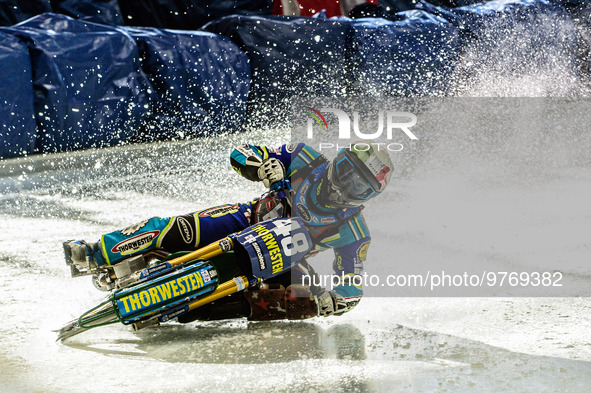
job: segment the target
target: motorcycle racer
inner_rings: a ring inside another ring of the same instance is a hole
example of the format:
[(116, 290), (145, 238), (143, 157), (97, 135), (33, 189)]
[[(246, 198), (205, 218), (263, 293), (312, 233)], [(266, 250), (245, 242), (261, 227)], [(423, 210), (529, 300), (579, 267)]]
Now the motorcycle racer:
[[(273, 286), (241, 294), (232, 316), (247, 316), (251, 319), (261, 320), (291, 318), (300, 319), (315, 316), (340, 315), (351, 310), (360, 300), (363, 293), (361, 288), (352, 284), (352, 277), (363, 273), (363, 266), (371, 240), (369, 231), (362, 215), (363, 203), (380, 194), (389, 183), (393, 170), (393, 165), (386, 151), (380, 150), (378, 145), (366, 142), (356, 142), (340, 150), (334, 160), (329, 162), (326, 157), (304, 143), (284, 145), (276, 149), (248, 144), (239, 146), (232, 151), (230, 158), (233, 169), (248, 180), (262, 181), (267, 188), (283, 180), (290, 180), (291, 188), (289, 198), (279, 198), (277, 193), (268, 192), (250, 202), (223, 205), (183, 215), (166, 218), (154, 217), (124, 229), (104, 234), (98, 242), (71, 241), (64, 243), (67, 263), (83, 272), (101, 265), (113, 265), (126, 258), (153, 249), (162, 249), (171, 252), (193, 250), (262, 221), (277, 217), (298, 216), (306, 226), (314, 245), (307, 257), (332, 247), (334, 254), (333, 271), (342, 280), (330, 290), (318, 287), (306, 287), (296, 284), (291, 285), (292, 277), (277, 277), (278, 289)], [(220, 315), (214, 316), (214, 303), (181, 322), (197, 319), (221, 319)], [(309, 271), (313, 271), (306, 262)]]

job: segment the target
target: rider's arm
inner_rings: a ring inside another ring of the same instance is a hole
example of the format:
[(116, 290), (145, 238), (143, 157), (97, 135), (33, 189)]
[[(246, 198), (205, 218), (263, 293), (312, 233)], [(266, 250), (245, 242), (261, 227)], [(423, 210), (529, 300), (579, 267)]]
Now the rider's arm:
[(273, 159), (278, 160), (284, 168), (284, 177), (288, 178), (298, 170), (307, 165), (313, 160), (317, 158), (320, 154), (310, 147), (303, 143), (298, 144), (287, 144), (275, 149), (264, 146), (260, 146), (247, 144), (241, 145), (235, 148), (230, 155), (231, 164), (233, 169), (244, 177), (252, 181), (258, 181), (262, 180), (259, 173), (259, 168), (266, 162)]
[(320, 315), (326, 316), (331, 315), (340, 315), (353, 309), (359, 302), (363, 295), (362, 285), (363, 263), (366, 258), (367, 250), (370, 243), (370, 237), (365, 237), (344, 246), (334, 249), (335, 253), (335, 259), (333, 265), (334, 276), (331, 282), (333, 285), (332, 289), (324, 292), (317, 296), (317, 303)]
[(362, 285), (363, 264), (366, 258), (371, 239), (369, 230), (361, 212), (350, 217), (346, 222), (341, 223), (337, 232), (321, 240), (323, 245), (334, 249), (335, 255), (333, 266), (335, 285), (323, 294), (317, 296), (319, 315), (340, 315), (350, 310), (358, 304), (363, 294)]

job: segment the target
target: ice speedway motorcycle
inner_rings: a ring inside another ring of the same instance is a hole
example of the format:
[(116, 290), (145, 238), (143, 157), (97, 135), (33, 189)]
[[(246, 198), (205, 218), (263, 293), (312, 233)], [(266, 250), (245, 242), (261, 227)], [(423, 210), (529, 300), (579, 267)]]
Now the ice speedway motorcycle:
[[(84, 269), (70, 264), (72, 277), (92, 275), (94, 284), (102, 289), (111, 291), (110, 295), (102, 302), (58, 330), (58, 340), (63, 340), (90, 329), (116, 323), (131, 325), (134, 330), (157, 325), (179, 318), (200, 307), (248, 288), (260, 287), (267, 280), (289, 272), (310, 250), (312, 243), (306, 227), (298, 217), (282, 217), (261, 222), (192, 252), (168, 253), (161, 250), (152, 250), (123, 260), (115, 265)], [(285, 202), (289, 183), (285, 181), (276, 184), (271, 191)]]

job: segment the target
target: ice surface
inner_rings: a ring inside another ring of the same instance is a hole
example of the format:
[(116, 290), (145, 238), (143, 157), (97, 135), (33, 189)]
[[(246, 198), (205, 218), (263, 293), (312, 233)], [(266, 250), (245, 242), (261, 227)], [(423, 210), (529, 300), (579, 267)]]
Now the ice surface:
[[(120, 324), (96, 329), (57, 344), (54, 330), (103, 298), (87, 278), (71, 279), (62, 258), (61, 241), (71, 238), (96, 239), (101, 233), (153, 215), (167, 216), (226, 202), (245, 201), (262, 191), (262, 186), (239, 178), (229, 167), (227, 155), (233, 145), (248, 139), (278, 145), (281, 136), (271, 138), (261, 133), (204, 140), (131, 146), (1, 161), (0, 302), (3, 317), (0, 326), (0, 391), (13, 392), (243, 391), (444, 392), (585, 392), (591, 390), (591, 302), (586, 298), (490, 298), (366, 297), (354, 311), (342, 317), (300, 322), (248, 323), (242, 320), (181, 325), (172, 323), (157, 328), (133, 332)], [(474, 234), (451, 248), (447, 246), (455, 235), (471, 234), (461, 224), (429, 204), (415, 198), (430, 180), (406, 178), (400, 180), (392, 201), (402, 207), (398, 220), (406, 226), (391, 225), (396, 249), (404, 262), (404, 253), (422, 242), (426, 252), (444, 256), (456, 251), (482, 258), (495, 255), (476, 252), (484, 240)], [(556, 225), (566, 228), (584, 223), (590, 216), (581, 216), (575, 206), (583, 206), (576, 189), (586, 189), (589, 171), (581, 174), (568, 167), (557, 174), (569, 200)], [(516, 186), (485, 197), (507, 199), (514, 215), (529, 217)], [(579, 258), (583, 265), (590, 253), (570, 246), (583, 243), (587, 234), (555, 246), (564, 253), (563, 258)], [(527, 241), (518, 247), (503, 249), (502, 254), (518, 261), (536, 247)], [(442, 195), (470, 208), (471, 199), (462, 199), (463, 189), (450, 187)], [(428, 226), (434, 215), (450, 224), (447, 230)], [(454, 184), (454, 176), (439, 178), (443, 183)], [(369, 224), (379, 216), (367, 209)], [(559, 198), (562, 193), (550, 193), (545, 198)], [(534, 189), (547, 186), (534, 183)], [(581, 280), (588, 286), (588, 275)]]
[[(228, 165), (230, 148), (245, 141), (273, 146), (290, 141), (289, 133), (271, 130), (188, 141), (132, 145), (0, 161), (0, 392), (103, 392), (252, 391), (291, 392), (591, 392), (591, 302), (588, 297), (365, 297), (356, 309), (341, 317), (298, 322), (249, 323), (243, 320), (181, 325), (172, 323), (134, 333), (120, 324), (92, 330), (59, 344), (53, 331), (103, 299), (87, 278), (72, 279), (62, 257), (61, 241), (74, 238), (96, 240), (100, 234), (156, 215), (168, 216), (230, 202), (247, 201), (264, 189), (237, 176)], [(523, 110), (524, 115), (505, 120), (493, 111), (479, 114), (478, 119), (510, 126), (513, 132), (497, 133), (469, 129), (448, 139), (439, 135), (419, 135), (429, 148), (395, 158), (396, 174), (387, 194), (369, 204), (364, 212), (374, 238), (366, 269), (373, 273), (441, 266), (465, 270), (476, 264), (502, 270), (563, 269), (574, 292), (588, 295), (591, 278), (588, 267), (591, 248), (591, 170), (589, 122), (571, 128), (570, 121), (590, 112), (585, 101), (573, 101), (554, 116), (568, 121), (550, 128), (538, 123), (551, 108), (543, 104)], [(457, 79), (450, 82), (451, 92), (467, 97), (589, 97), (588, 82), (563, 54), (546, 51), (532, 52), (527, 40), (536, 31), (499, 40), (494, 31), (487, 45), (465, 47)], [(325, 254), (312, 260), (319, 271), (330, 271), (331, 257)], [(461, 131), (474, 112), (465, 110), (456, 120)]]

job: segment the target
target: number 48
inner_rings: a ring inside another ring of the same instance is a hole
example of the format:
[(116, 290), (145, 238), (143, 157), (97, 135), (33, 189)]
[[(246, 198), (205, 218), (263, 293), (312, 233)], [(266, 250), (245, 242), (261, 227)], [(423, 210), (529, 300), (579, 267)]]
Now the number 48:
[(284, 219), (286, 220), (279, 220), (275, 222), (276, 228), (273, 230), (277, 235), (282, 236), (281, 245), (283, 252), (286, 256), (290, 257), (298, 253), (304, 253), (308, 251), (310, 247), (307, 240), (305, 233), (301, 232), (297, 232), (292, 237), (292, 231), (296, 230), (301, 228), (300, 224), (294, 220)]

